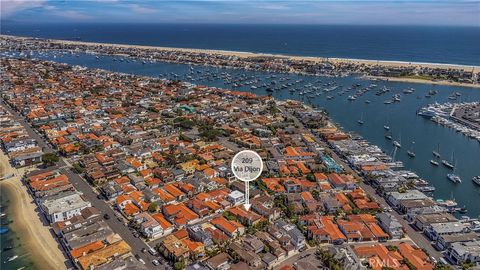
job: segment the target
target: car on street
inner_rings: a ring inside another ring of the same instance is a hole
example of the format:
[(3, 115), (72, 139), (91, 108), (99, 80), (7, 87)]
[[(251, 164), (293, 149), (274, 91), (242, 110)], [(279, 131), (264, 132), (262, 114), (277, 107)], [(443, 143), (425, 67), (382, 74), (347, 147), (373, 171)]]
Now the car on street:
[(151, 248), (147, 251), (153, 256), (158, 256), (158, 253), (155, 249)]
[(147, 249), (146, 248), (142, 248), (141, 251), (143, 253), (147, 252)]
[(104, 219), (109, 220), (110, 219), (110, 215), (106, 213), (106, 214), (103, 215)]

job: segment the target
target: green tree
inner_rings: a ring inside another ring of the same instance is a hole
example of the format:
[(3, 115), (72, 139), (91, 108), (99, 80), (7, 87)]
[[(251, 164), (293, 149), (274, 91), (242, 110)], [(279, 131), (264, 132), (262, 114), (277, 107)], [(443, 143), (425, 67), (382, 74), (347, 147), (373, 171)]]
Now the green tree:
[(159, 207), (157, 202), (153, 202), (149, 205), (148, 210), (149, 212), (154, 213), (152, 212), (156, 212), (158, 211), (158, 207)]
[(178, 261), (180, 262), (176, 262), (174, 265), (174, 269), (176, 270), (180, 270), (185, 269), (185, 262), (183, 261)]
[(55, 165), (55, 163), (59, 161), (59, 157), (54, 153), (46, 153), (42, 155), (42, 159), (43, 163), (47, 166), (51, 166)]

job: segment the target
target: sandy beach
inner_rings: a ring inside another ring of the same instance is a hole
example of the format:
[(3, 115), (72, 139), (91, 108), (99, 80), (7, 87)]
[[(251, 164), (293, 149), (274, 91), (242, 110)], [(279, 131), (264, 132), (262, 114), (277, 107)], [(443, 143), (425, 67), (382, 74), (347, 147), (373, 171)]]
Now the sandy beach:
[(28, 252), (37, 269), (66, 269), (65, 263), (66, 259), (60, 250), (59, 245), (53, 237), (49, 230), (49, 227), (42, 224), (42, 222), (39, 218), (38, 214), (35, 210), (36, 206), (23, 185), (20, 179), (26, 169), (16, 169), (11, 167), (8, 161), (8, 157), (4, 153), (0, 151), (0, 177), (14, 173), (15, 176), (7, 180), (0, 181), (0, 187), (8, 192), (10, 198), (11, 218), (14, 222), (12, 226), (25, 248)]

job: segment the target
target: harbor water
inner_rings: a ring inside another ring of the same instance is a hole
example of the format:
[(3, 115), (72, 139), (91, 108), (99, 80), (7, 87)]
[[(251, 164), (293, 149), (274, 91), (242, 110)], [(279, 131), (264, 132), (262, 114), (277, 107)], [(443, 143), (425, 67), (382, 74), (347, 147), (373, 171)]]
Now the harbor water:
[(21, 243), (19, 236), (15, 231), (15, 221), (12, 217), (9, 207), (10, 199), (10, 195), (6, 189), (0, 187), (0, 212), (2, 216), (0, 219), (2, 229), (4, 230), (0, 236), (0, 269), (5, 270), (32, 269), (37, 269), (32, 261), (24, 243)]

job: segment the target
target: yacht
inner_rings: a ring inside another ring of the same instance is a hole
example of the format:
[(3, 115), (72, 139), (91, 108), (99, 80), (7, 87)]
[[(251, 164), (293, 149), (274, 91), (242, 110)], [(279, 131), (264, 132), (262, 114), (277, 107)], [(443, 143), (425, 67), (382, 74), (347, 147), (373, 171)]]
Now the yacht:
[[(449, 160), (444, 159), (443, 161), (442, 159), (442, 164), (446, 167), (450, 169), (454, 169), (456, 167), (453, 164), (448, 161)], [(453, 163), (454, 157), (454, 152), (452, 152), (452, 157), (451, 159)]]
[(462, 182), (460, 177), (459, 176), (454, 174), (455, 173), (449, 173), (451, 174), (447, 174), (447, 178), (451, 181), (455, 183), (460, 183)]
[(472, 181), (476, 184), (480, 186), (480, 175), (478, 176), (476, 176), (472, 178)]

